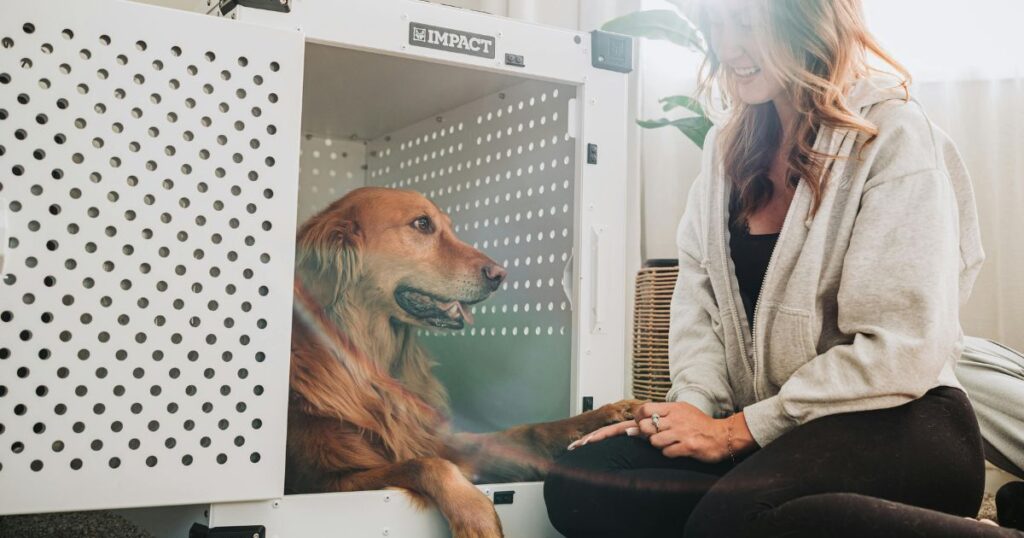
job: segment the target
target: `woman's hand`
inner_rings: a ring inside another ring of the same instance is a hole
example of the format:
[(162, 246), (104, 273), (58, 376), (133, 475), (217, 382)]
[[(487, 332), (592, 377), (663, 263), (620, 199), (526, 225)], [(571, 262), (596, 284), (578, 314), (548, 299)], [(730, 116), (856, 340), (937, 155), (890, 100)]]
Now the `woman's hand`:
[[(603, 427), (570, 444), (568, 450), (594, 442), (624, 434), (632, 436), (638, 435), (646, 438), (668, 458), (689, 457), (708, 463), (714, 463), (730, 458), (730, 447), (733, 455), (745, 453), (757, 447), (741, 412), (724, 419), (713, 419), (692, 405), (684, 402), (667, 402), (663, 403), (644, 403), (636, 412), (635, 420), (621, 422)], [(655, 427), (654, 414), (658, 414), (658, 423)]]
[[(645, 403), (637, 410), (635, 419), (641, 434), (647, 436), (653, 446), (660, 449), (667, 458), (690, 457), (708, 463), (714, 463), (730, 458), (730, 448), (733, 455), (744, 453), (757, 446), (748, 428), (742, 412), (723, 419), (713, 419), (692, 405), (685, 402)], [(656, 413), (659, 418), (656, 426), (653, 418)]]
[(607, 438), (625, 434), (630, 436), (639, 434), (639, 428), (634, 420), (628, 420), (600, 428), (571, 443), (567, 449), (571, 451), (580, 446), (586, 445), (591, 442), (596, 442)]

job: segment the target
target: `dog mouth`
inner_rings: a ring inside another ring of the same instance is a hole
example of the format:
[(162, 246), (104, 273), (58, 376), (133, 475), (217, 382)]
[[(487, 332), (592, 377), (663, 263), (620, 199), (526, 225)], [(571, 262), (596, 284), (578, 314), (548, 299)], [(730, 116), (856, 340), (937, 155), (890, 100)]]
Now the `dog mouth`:
[(480, 301), (462, 301), (439, 297), (422, 290), (403, 286), (396, 289), (394, 294), (397, 304), (412, 317), (429, 325), (440, 328), (459, 330), (463, 328), (465, 324), (473, 325), (474, 319), (468, 307)]

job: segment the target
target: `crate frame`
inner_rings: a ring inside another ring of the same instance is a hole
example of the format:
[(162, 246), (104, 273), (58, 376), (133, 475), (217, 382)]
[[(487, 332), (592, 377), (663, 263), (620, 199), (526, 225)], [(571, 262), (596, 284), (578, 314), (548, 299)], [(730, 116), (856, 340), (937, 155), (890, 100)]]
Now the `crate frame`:
[[(463, 9), (408, 0), (349, 0), (345, 3), (322, 0), (305, 0), (293, 3), (291, 13), (283, 14), (238, 7), (214, 28), (243, 27), (255, 45), (264, 34), (280, 36), (291, 56), (298, 56), (294, 44), (311, 43), (432, 62), (576, 86), (576, 106), (568, 111), (575, 144), (573, 226), (574, 261), (570, 281), (573, 296), (570, 404), (569, 414), (626, 397), (626, 366), (630, 295), (628, 285), (639, 260), (638, 216), (633, 214), (638, 188), (627, 180), (629, 159), (627, 148), (628, 80), (623, 74), (592, 65), (592, 34), (521, 22)], [(222, 495), (190, 496), (179, 487), (179, 494), (158, 499), (122, 495), (115, 499), (78, 492), (60, 502), (7, 503), (15, 498), (13, 488), (0, 486), (0, 512), (15, 513), (76, 509), (211, 503), (211, 523), (227, 525), (253, 505), (279, 498), (283, 479), (283, 434), (270, 473), (276, 477), (260, 487), (239, 486)], [(495, 59), (456, 54), (449, 51), (409, 46), (408, 29), (410, 21), (495, 36)], [(209, 25), (212, 18), (113, 0), (87, 0), (88, 7), (110, 18), (128, 22), (134, 17), (161, 16), (184, 29), (187, 24)], [(504, 64), (506, 51), (524, 57), (525, 67)], [(282, 434), (286, 409), (281, 405), (280, 416), (271, 421)], [(589, 146), (599, 150), (596, 164), (586, 164)], [(289, 160), (298, 161), (298, 132), (295, 149), (284, 150)], [(481, 489), (502, 489), (497, 485), (485, 485)], [(350, 495), (381, 495), (377, 491)], [(293, 89), (302, 94), (300, 82)]]

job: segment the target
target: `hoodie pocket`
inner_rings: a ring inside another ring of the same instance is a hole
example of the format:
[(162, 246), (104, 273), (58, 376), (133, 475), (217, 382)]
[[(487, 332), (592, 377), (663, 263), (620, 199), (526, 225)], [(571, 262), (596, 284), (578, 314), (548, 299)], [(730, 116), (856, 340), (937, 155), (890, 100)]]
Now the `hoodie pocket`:
[(766, 355), (764, 361), (764, 370), (768, 381), (776, 387), (781, 387), (797, 369), (817, 355), (811, 333), (812, 321), (810, 312), (781, 305), (777, 305), (770, 309), (766, 329), (767, 339), (765, 343)]

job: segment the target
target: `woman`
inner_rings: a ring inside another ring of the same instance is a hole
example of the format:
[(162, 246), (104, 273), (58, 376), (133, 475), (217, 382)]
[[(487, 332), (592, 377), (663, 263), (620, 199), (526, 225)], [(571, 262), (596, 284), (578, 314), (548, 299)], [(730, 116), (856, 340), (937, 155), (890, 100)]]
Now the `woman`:
[[(703, 88), (718, 80), (730, 109), (728, 121), (708, 134), (700, 176), (691, 189), (678, 231), (679, 275), (671, 310), (670, 367), (673, 384), (666, 403), (645, 404), (634, 421), (603, 428), (574, 444), (551, 472), (544, 491), (552, 524), (567, 536), (902, 536), (900, 529), (914, 529), (921, 536), (1017, 535), (961, 517), (976, 515), (982, 497), (984, 463), (977, 421), (952, 369), (963, 345), (958, 315), (984, 259), (971, 183), (955, 148), (908, 95), (909, 74), (881, 48), (865, 28), (859, 0), (716, 0), (699, 3), (697, 19), (711, 45)], [(870, 53), (903, 77), (899, 80), (867, 67)]]

